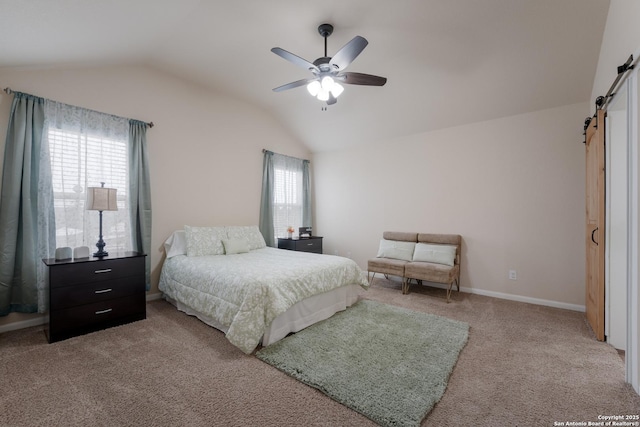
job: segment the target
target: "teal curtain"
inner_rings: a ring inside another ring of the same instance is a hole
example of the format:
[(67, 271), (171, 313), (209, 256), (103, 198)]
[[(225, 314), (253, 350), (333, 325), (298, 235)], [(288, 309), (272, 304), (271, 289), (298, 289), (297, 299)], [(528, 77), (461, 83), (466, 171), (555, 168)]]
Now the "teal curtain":
[(261, 199), (259, 225), (259, 228), (264, 238), (267, 245), (272, 247), (276, 247), (274, 232), (274, 226), (273, 205), (274, 201), (273, 190), (274, 179), (273, 152), (264, 150), (263, 167), (262, 192)]
[(302, 226), (307, 227), (312, 227), (311, 195), (310, 182), (310, 175), (309, 170), (310, 162), (307, 160), (303, 160), (303, 190), (303, 199), (302, 214), (303, 222)]
[(129, 120), (129, 151), (128, 155), (130, 175), (129, 184), (130, 210), (133, 245), (135, 251), (146, 254), (146, 289), (150, 291), (150, 273), (151, 231), (152, 217), (148, 154), (146, 138), (147, 123), (135, 120)]
[(55, 222), (47, 145), (43, 137), (43, 131), (45, 124), (44, 99), (18, 92), (14, 92), (6, 138), (0, 198), (0, 315), (6, 315), (13, 311), (27, 313), (44, 312), (46, 305), (46, 269), (41, 258), (51, 257), (55, 250)]

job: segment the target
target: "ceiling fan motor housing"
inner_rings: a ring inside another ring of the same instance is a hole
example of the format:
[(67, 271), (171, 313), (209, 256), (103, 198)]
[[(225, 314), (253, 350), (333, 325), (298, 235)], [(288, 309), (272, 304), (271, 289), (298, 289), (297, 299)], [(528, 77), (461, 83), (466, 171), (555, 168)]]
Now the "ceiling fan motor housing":
[(331, 59), (331, 57), (321, 57), (317, 59), (312, 63), (316, 66), (322, 71), (330, 71), (331, 67), (329, 63)]
[(321, 24), (318, 28), (318, 31), (322, 37), (326, 38), (332, 34), (334, 28), (331, 24), (323, 23), (325, 24)]

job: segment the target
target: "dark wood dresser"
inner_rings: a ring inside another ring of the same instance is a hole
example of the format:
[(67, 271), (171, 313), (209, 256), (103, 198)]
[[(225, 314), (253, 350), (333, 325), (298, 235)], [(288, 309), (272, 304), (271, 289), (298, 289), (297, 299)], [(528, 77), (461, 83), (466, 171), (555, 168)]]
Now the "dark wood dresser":
[(321, 254), (323, 253), (322, 245), (322, 241), (323, 237), (317, 236), (311, 236), (313, 237), (295, 239), (289, 238), (278, 238), (278, 248), (283, 249), (298, 251), (309, 252)]
[(50, 343), (66, 339), (75, 336), (139, 320), (146, 319), (145, 273), (145, 255), (135, 252), (113, 254), (100, 259), (93, 257), (75, 260), (42, 259), (49, 268), (49, 321), (46, 333)]

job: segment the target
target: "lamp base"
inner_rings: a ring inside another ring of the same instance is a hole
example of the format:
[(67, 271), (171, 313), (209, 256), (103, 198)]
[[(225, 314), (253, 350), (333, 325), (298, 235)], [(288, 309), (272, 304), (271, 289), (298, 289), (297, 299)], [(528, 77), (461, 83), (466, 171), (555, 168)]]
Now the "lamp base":
[(108, 256), (108, 252), (102, 250), (93, 254), (93, 257), (95, 257), (99, 258)]
[[(93, 254), (94, 257), (98, 257), (99, 258), (108, 256), (108, 252), (105, 251), (104, 248), (106, 245), (102, 237), (102, 216), (100, 216), (100, 236), (98, 242), (96, 243), (96, 247), (99, 248), (97, 252)], [(102, 214), (102, 212), (99, 213)]]

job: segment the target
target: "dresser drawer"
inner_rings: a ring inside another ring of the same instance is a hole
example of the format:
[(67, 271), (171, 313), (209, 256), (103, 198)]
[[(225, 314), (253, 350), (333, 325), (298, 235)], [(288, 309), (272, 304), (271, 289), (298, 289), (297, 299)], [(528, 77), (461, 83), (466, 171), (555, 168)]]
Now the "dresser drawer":
[(53, 341), (88, 331), (109, 327), (118, 324), (126, 323), (129, 321), (140, 320), (146, 318), (146, 303), (144, 294), (139, 294), (120, 298), (97, 302), (59, 310), (52, 310), (50, 313), (50, 333)]
[(322, 239), (313, 239), (305, 240), (307, 239), (302, 239), (296, 242), (296, 250), (299, 251), (311, 252), (318, 253), (322, 253)]
[(50, 291), (50, 305), (56, 309), (60, 309), (112, 299), (138, 294), (144, 294), (145, 290), (145, 279), (144, 274), (115, 279), (85, 283), (68, 286), (52, 288)]
[(51, 288), (67, 286), (77, 284), (110, 280), (139, 274), (140, 272), (144, 273), (145, 263), (145, 256), (139, 257), (112, 259), (88, 262), (73, 263), (56, 266), (50, 266), (49, 273), (49, 279)]

